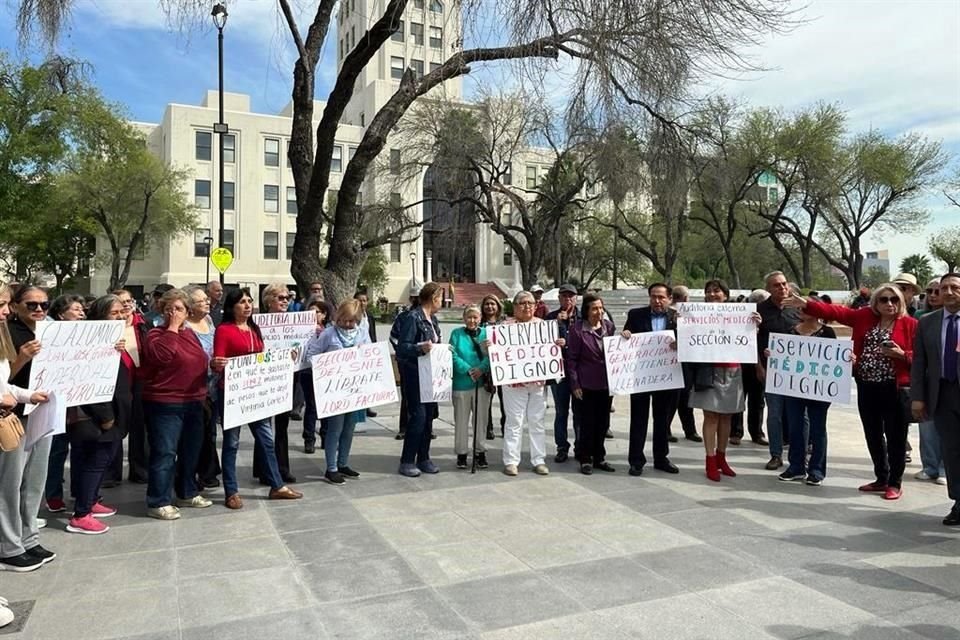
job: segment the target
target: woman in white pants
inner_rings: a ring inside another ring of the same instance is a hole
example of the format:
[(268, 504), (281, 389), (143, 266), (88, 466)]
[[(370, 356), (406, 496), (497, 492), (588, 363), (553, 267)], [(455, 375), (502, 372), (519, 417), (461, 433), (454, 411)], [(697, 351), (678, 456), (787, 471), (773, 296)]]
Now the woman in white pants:
[[(526, 424), (529, 436), (531, 464), (535, 473), (539, 475), (549, 475), (549, 470), (544, 461), (546, 453), (544, 421), (545, 407), (544, 381), (502, 385), (503, 405), (506, 419), (505, 424), (503, 452), (504, 474), (510, 476), (518, 476), (518, 467), (521, 460), (521, 442), (523, 425)], [(536, 301), (529, 291), (522, 291), (514, 297), (514, 317), (507, 320), (505, 324), (543, 321), (534, 316)], [(562, 338), (555, 342), (562, 347), (565, 342)]]

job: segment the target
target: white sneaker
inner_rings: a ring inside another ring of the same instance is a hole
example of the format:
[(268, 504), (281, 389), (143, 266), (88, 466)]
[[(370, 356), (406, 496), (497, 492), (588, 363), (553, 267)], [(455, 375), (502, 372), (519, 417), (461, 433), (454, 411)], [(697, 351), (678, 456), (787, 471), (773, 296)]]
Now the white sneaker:
[(917, 473), (914, 476), (915, 479), (923, 481), (927, 481), (933, 479), (924, 471), (922, 470)]
[(934, 482), (939, 485), (946, 486), (947, 484), (947, 479), (943, 476), (938, 476), (935, 480)]
[(37, 525), (38, 529), (42, 529), (46, 527), (47, 525), (47, 520), (43, 518), (37, 518)]
[(180, 518), (180, 513), (178, 508), (171, 505), (167, 505), (159, 508), (148, 508), (147, 515), (154, 518), (162, 520), (175, 520)]
[(177, 506), (180, 507), (205, 508), (209, 507), (213, 505), (213, 501), (200, 495), (197, 495), (190, 499), (177, 499)]
[(15, 617), (12, 611), (4, 605), (0, 605), (0, 628), (4, 627), (8, 625), (13, 621)]

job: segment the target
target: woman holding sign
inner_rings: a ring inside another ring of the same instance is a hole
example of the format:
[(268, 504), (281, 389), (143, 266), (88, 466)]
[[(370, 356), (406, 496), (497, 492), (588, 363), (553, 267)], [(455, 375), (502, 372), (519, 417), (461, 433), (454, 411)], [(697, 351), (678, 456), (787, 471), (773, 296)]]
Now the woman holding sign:
[[(358, 416), (357, 410), (321, 419), (325, 430), (324, 447), (326, 469), (324, 477), (332, 484), (341, 485), (345, 483), (345, 478), (358, 478), (360, 474), (348, 466), (349, 457), (354, 431)], [(342, 303), (337, 310), (333, 324), (307, 343), (306, 355), (309, 362), (314, 355), (351, 348), (370, 343), (369, 333), (359, 326), (363, 313), (360, 303), (354, 299)], [(315, 400), (311, 384), (311, 395), (315, 411)]]
[(909, 406), (908, 393), (914, 341), (918, 322), (907, 314), (907, 306), (900, 290), (896, 285), (887, 283), (877, 287), (871, 296), (869, 306), (853, 309), (840, 305), (809, 300), (795, 295), (785, 300), (785, 305), (801, 309), (809, 315), (826, 320), (838, 322), (851, 327), (855, 361), (854, 377), (857, 383), (859, 412), (868, 449), (874, 466), (875, 480), (859, 487), (860, 492), (881, 493), (886, 500), (898, 500), (902, 494), (901, 483), (905, 465), (905, 451)]
[(605, 436), (610, 426), (610, 410), (612, 402), (607, 377), (603, 339), (614, 335), (616, 327), (605, 315), (602, 298), (593, 294), (585, 294), (582, 301), (581, 321), (572, 325), (568, 334), (568, 349), (566, 363), (571, 392), (581, 403), (579, 409), (582, 413), (581, 428), (582, 451), (577, 451), (581, 473), (589, 475), (596, 469), (607, 472), (615, 471), (614, 467), (605, 461)]
[(433, 421), (437, 414), (437, 403), (422, 403), (420, 396), (418, 358), (429, 353), (433, 345), (441, 341), (440, 329), (434, 314), (442, 305), (442, 291), (437, 283), (428, 283), (419, 291), (419, 305), (398, 319), (398, 339), (396, 347), (397, 362), (407, 404), (408, 420), (398, 473), (408, 477), (418, 477), (422, 472), (432, 474), (439, 472), (439, 468), (430, 458), (430, 445)]
[[(314, 393), (313, 377), (308, 369), (299, 378), (304, 397), (305, 408), (303, 418), (303, 428), (302, 435), (304, 442), (304, 453), (312, 455), (315, 451), (315, 446), (317, 435), (317, 408)], [(319, 337), (328, 326), (328, 319), (334, 315), (331, 305), (320, 296), (313, 295), (306, 304), (305, 311), (316, 311), (316, 337)], [(322, 426), (319, 433), (321, 440), (321, 448), (323, 448), (326, 433)], [(306, 353), (306, 361), (310, 362), (311, 353)]]
[[(263, 352), (264, 345), (260, 329), (251, 318), (253, 311), (253, 301), (248, 288), (230, 290), (224, 297), (223, 320), (215, 332), (214, 345), (214, 356), (210, 368), (219, 373), (223, 372), (230, 358)], [(255, 449), (259, 449), (265, 464), (264, 473), (271, 488), (269, 495), (270, 499), (302, 499), (302, 494), (284, 485), (277, 466), (272, 425), (269, 418), (252, 422), (248, 425), (255, 441)], [(224, 430), (221, 460), (225, 493), (225, 507), (232, 509), (241, 509), (243, 505), (239, 492), (236, 468), (236, 461), (239, 445), (240, 427)], [(218, 388), (218, 414), (223, 416), (223, 381), (222, 376)]]
[[(486, 421), (492, 397), (489, 376), (490, 364), (486, 349), (488, 343), (485, 329), (480, 326), (481, 314), (479, 307), (471, 305), (466, 307), (463, 314), (464, 326), (453, 330), (450, 336), (453, 367), (453, 402), (455, 426), (455, 448), (458, 469), (467, 469), (467, 454), (470, 446), (471, 416), (477, 429), (482, 425), (481, 420)], [(476, 461), (479, 468), (487, 468), (486, 451), (482, 440), (474, 436)]]

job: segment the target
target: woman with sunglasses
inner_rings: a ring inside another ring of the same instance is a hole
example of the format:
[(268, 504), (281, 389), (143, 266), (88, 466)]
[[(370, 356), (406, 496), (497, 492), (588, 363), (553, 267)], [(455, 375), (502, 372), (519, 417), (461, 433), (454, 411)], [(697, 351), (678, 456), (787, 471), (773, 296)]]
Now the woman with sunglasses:
[(918, 322), (907, 314), (907, 307), (902, 293), (896, 285), (888, 283), (875, 288), (869, 306), (853, 309), (838, 304), (827, 304), (795, 295), (785, 300), (784, 305), (804, 310), (807, 315), (844, 324), (852, 329), (855, 363), (854, 377), (857, 383), (858, 407), (867, 446), (874, 466), (875, 480), (858, 488), (862, 492), (881, 493), (887, 501), (901, 498), (909, 404), (903, 397), (910, 384), (910, 373), (914, 340)]
[[(253, 302), (249, 289), (230, 289), (224, 297), (222, 321), (215, 332), (214, 343), (214, 356), (210, 367), (216, 372), (222, 375), (229, 358), (263, 352), (264, 345), (260, 329), (252, 319)], [(255, 451), (259, 449), (264, 465), (264, 474), (271, 489), (269, 495), (270, 499), (300, 499), (303, 494), (287, 487), (280, 476), (275, 454), (273, 430), (269, 418), (253, 421), (248, 425), (255, 441)], [(226, 508), (240, 510), (243, 506), (239, 492), (236, 468), (236, 462), (239, 446), (240, 428), (224, 429), (221, 459)], [(218, 413), (223, 416), (223, 375), (218, 382)]]

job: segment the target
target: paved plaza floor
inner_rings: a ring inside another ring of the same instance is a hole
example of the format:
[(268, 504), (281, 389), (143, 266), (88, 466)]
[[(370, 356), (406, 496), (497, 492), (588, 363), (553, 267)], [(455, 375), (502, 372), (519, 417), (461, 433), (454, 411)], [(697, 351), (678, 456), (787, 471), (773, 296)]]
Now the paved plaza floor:
[(730, 457), (740, 476), (714, 484), (704, 479), (702, 446), (681, 440), (670, 453), (682, 472), (673, 477), (648, 467), (641, 478), (626, 475), (627, 403), (618, 398), (609, 458), (618, 472), (582, 476), (573, 462), (551, 465), (550, 477), (535, 477), (526, 461), (517, 479), (501, 474), (499, 438), (492, 443), (491, 468), (476, 474), (455, 470), (450, 409), (444, 408), (433, 450), (442, 474), (410, 480), (397, 475), (396, 407), (388, 407), (355, 439), (351, 464), (363, 477), (339, 488), (322, 481), (322, 455), (303, 455), (296, 422), (291, 423), (293, 470), (306, 497), (298, 502), (270, 502), (250, 480), (251, 442), (245, 431), (240, 460), (244, 509), (233, 513), (222, 506), (222, 491), (210, 493), (217, 503), (207, 510), (184, 510), (181, 521), (163, 522), (146, 518), (141, 485), (104, 491), (107, 502), (121, 508), (106, 536), (66, 534), (64, 518), (51, 515), (41, 543), (58, 553), (58, 560), (31, 574), (0, 573), (0, 594), (13, 601), (19, 620), (0, 632), (0, 638), (57, 640), (106, 639), (168, 640), (377, 638), (526, 639), (555, 638), (750, 639), (960, 639), (960, 532), (940, 525), (949, 505), (944, 487), (914, 480), (917, 462), (908, 466), (903, 499), (893, 503), (855, 491), (858, 484), (872, 478), (857, 416), (850, 408), (831, 410), (828, 479), (821, 488), (777, 481), (775, 473), (763, 470), (768, 451), (751, 444), (731, 448)]

